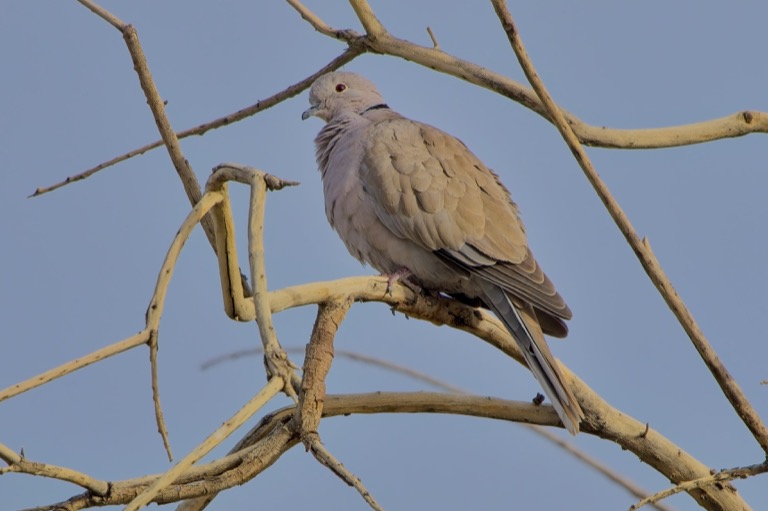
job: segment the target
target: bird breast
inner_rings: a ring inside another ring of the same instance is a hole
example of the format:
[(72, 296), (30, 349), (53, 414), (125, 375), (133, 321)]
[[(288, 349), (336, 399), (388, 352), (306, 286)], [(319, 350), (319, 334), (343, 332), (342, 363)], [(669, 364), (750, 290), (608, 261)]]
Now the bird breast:
[(359, 142), (361, 138), (358, 130), (363, 130), (371, 125), (363, 119), (358, 122), (328, 123), (316, 138), (316, 156), (323, 183), (326, 214), (330, 224), (338, 234), (353, 257), (385, 274), (391, 274), (405, 268), (409, 269), (426, 288), (444, 291), (464, 291), (466, 287), (466, 277), (447, 267), (436, 255), (411, 241), (395, 234), (378, 217), (374, 199), (365, 189), (360, 176), (360, 169), (365, 149)]

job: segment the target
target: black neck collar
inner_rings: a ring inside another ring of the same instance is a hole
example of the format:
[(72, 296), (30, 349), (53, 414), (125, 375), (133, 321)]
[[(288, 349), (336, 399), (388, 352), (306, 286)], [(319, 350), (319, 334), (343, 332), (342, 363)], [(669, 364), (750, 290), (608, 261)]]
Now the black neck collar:
[(360, 114), (362, 115), (370, 111), (380, 109), (389, 109), (389, 106), (385, 103), (380, 103), (367, 108)]

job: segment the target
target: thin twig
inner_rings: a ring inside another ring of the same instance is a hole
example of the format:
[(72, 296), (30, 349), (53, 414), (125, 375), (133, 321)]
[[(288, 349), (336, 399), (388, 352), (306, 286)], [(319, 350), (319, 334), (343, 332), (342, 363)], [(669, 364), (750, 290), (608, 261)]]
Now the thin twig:
[(441, 50), (438, 42), (430, 26), (427, 26), (426, 30), (427, 30), (429, 36), (433, 44), (433, 49), (437, 50)]
[[(55, 479), (75, 484), (97, 495), (102, 496), (108, 493), (110, 486), (107, 481), (99, 480), (78, 471), (65, 467), (45, 463), (37, 462), (24, 458), (11, 451), (5, 446), (0, 443), (0, 457), (9, 462), (9, 466), (0, 469), (0, 476), (10, 472), (27, 474)], [(8, 450), (16, 457), (12, 462), (8, 460)]]
[[(328, 72), (333, 71), (346, 64), (365, 51), (360, 47), (350, 47), (337, 57), (314, 73), (300, 81), (254, 104), (209, 122), (176, 133), (176, 138), (181, 139), (195, 135), (202, 135), (209, 131), (235, 123), (257, 114), (299, 94), (305, 90), (320, 76)], [(62, 181), (46, 187), (38, 187), (30, 197), (36, 197), (52, 191), (72, 183), (85, 179), (98, 172), (128, 159), (162, 146), (165, 142), (161, 139), (130, 151), (77, 174), (69, 177)]]
[(310, 444), (310, 450), (317, 460), (327, 467), (343, 481), (357, 490), (372, 510), (383, 511), (383, 509), (363, 484), (361, 480), (344, 466), (341, 462), (336, 459), (320, 441), (317, 435)]
[[(531, 425), (526, 425), (531, 431), (553, 443), (611, 481), (622, 487), (633, 496), (637, 498), (645, 498), (651, 493), (626, 477), (620, 475), (611, 467), (600, 461), (577, 447), (572, 443), (554, 434), (547, 429), (539, 426)], [(672, 511), (674, 510), (665, 504), (655, 503), (651, 505), (659, 511)]]
[(76, 0), (80, 3), (109, 23), (117, 29), (122, 32), (128, 25), (122, 21), (111, 13), (93, 2), (89, 0)]
[(278, 393), (286, 385), (281, 377), (274, 377), (268, 381), (264, 388), (243, 406), (238, 412), (225, 422), (199, 445), (127, 505), (124, 511), (137, 511), (151, 502), (161, 491), (165, 489), (190, 467), (222, 442)]
[[(425, 382), (426, 383), (450, 392), (460, 393), (464, 392), (461, 388), (433, 377), (429, 375), (400, 364), (387, 360), (354, 351), (334, 348), (334, 353), (336, 357), (346, 358), (350, 360), (374, 366)], [(201, 364), (200, 369), (207, 370), (226, 361), (235, 360), (244, 357), (258, 355), (264, 352), (258, 348), (250, 348), (232, 352), (212, 358)], [(295, 348), (286, 348), (287, 353), (299, 353), (304, 351), (304, 348), (293, 347)]]
[(167, 429), (160, 404), (159, 389), (157, 369), (157, 353), (159, 325), (164, 307), (167, 292), (176, 262), (186, 241), (194, 228), (205, 216), (209, 210), (224, 199), (222, 194), (214, 192), (207, 192), (195, 206), (182, 224), (169, 248), (158, 276), (153, 294), (145, 316), (146, 320), (146, 329), (150, 351), (151, 382), (156, 422), (168, 457), (172, 461), (172, 453)]
[(587, 154), (562, 113), (554, 102), (536, 71), (525, 49), (513, 20), (504, 0), (491, 0), (516, 56), (526, 76), (549, 113), (549, 115), (609, 213), (640, 261), (644, 269), (671, 310), (680, 323), (735, 410), (765, 452), (768, 453), (768, 430), (736, 382), (729, 373), (698, 326), (689, 310), (676, 292), (652, 251), (647, 239), (640, 239), (628, 218), (594, 168)]
[(319, 32), (327, 36), (335, 38), (340, 38), (340, 34), (344, 33), (348, 37), (360, 37), (360, 35), (351, 30), (347, 31), (338, 30), (333, 28), (316, 15), (297, 0), (286, 0), (288, 4), (292, 6), (301, 16), (306, 21), (316, 29)]
[(158, 430), (163, 442), (164, 448), (168, 457), (169, 462), (173, 462), (173, 456), (171, 448), (168, 430), (165, 422), (160, 399), (158, 368), (158, 330), (154, 329), (150, 332), (149, 347), (149, 353), (151, 380), (151, 385), (156, 423)]
[(81, 357), (77, 358), (26, 380), (10, 386), (0, 391), (0, 402), (38, 387), (90, 365), (146, 343), (149, 338), (149, 330), (145, 329), (134, 335)]
[(711, 475), (694, 480), (684, 482), (643, 499), (630, 507), (628, 511), (634, 511), (646, 505), (657, 505), (658, 501), (678, 493), (700, 488), (720, 482), (730, 481), (734, 479), (743, 478), (768, 472), (768, 462), (761, 463), (749, 466), (723, 470)]

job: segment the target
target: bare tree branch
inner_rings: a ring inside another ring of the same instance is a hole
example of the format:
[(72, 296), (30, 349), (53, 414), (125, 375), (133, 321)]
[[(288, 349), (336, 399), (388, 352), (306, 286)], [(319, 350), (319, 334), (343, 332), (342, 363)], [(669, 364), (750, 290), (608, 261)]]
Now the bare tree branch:
[(302, 442), (309, 449), (309, 435), (316, 435), (322, 414), (326, 393), (325, 380), (330, 369), (334, 354), (334, 340), (337, 331), (352, 304), (352, 299), (338, 300), (320, 303), (316, 319), (309, 342), (306, 347), (306, 353), (304, 359), (303, 374), (299, 396), (297, 411), (295, 418)]
[(125, 511), (137, 511), (151, 502), (172, 484), (190, 467), (222, 442), (278, 393), (286, 385), (280, 376), (270, 379), (266, 385), (234, 415), (173, 467), (161, 476), (126, 505)]
[[(696, 144), (727, 138), (738, 137), (754, 133), (768, 133), (768, 113), (750, 110), (738, 112), (725, 117), (692, 124), (652, 129), (618, 129), (588, 124), (564, 109), (560, 108), (575, 134), (584, 145), (608, 148), (633, 149), (649, 149), (673, 147)], [(375, 37), (361, 36), (352, 30), (337, 30), (325, 35), (344, 41), (352, 47), (361, 47), (370, 52), (399, 57), (431, 69), (445, 73), (498, 93), (522, 105), (552, 122), (546, 109), (532, 89), (493, 71), (435, 48), (425, 47), (395, 37), (385, 30), (376, 33)], [(290, 4), (317, 30), (323, 33), (322, 26), (328, 26), (297, 0), (290, 0)], [(356, 11), (367, 12), (370, 8), (365, 0), (350, 0)]]
[(611, 216), (640, 261), (644, 269), (687, 334), (727, 398), (765, 452), (768, 453), (768, 430), (737, 383), (730, 374), (706, 338), (683, 301), (679, 297), (652, 251), (648, 239), (640, 239), (626, 215), (594, 168), (588, 156), (564, 116), (558, 109), (538, 75), (521, 41), (516, 27), (504, 0), (491, 0), (506, 32), (513, 49), (528, 79), (543, 102), (560, 133)]
[[(241, 309), (235, 303), (246, 302), (253, 305), (254, 314), (249, 318), (256, 319), (265, 352), (264, 359), (269, 377), (278, 376), (286, 383), (285, 391), (293, 400), (298, 400), (297, 391), (300, 385), (299, 377), (295, 373), (296, 366), (292, 364), (278, 341), (272, 321), (264, 264), (263, 231), (265, 201), (267, 188), (274, 189), (296, 184), (284, 181), (252, 168), (230, 163), (220, 165), (215, 168), (206, 185), (206, 192), (223, 193), (226, 199), (216, 206), (216, 211), (213, 215), (217, 249), (217, 254), (219, 258), (222, 287), (226, 303), (233, 299), (233, 308)], [(250, 185), (251, 194), (248, 232), (249, 244), (249, 260), (251, 275), (254, 285), (254, 292), (251, 298), (245, 296), (237, 278), (233, 278), (234, 268), (239, 268), (234, 241), (234, 225), (229, 201), (226, 194), (226, 183), (229, 179)], [(244, 320), (243, 316), (236, 319)]]
[[(357, 47), (350, 47), (337, 57), (314, 73), (294, 84), (254, 104), (209, 122), (176, 133), (176, 138), (181, 139), (196, 135), (202, 135), (209, 131), (235, 123), (259, 113), (299, 94), (308, 88), (316, 78), (328, 72), (336, 70), (349, 62), (362, 53), (364, 49)], [(71, 176), (60, 182), (46, 187), (38, 187), (30, 197), (36, 197), (70, 184), (87, 178), (100, 171), (136, 156), (141, 155), (164, 144), (163, 140), (161, 139), (125, 153), (75, 175)]]
[(111, 357), (138, 346), (145, 344), (149, 338), (149, 331), (146, 329), (134, 335), (81, 357), (75, 359), (38, 375), (8, 387), (0, 391), (0, 402), (38, 387), (92, 364)]
[(160, 434), (169, 462), (173, 462), (173, 456), (167, 427), (164, 417), (160, 400), (159, 387), (158, 364), (158, 329), (151, 329), (148, 342), (152, 392), (154, 409), (158, 433)]
[(317, 316), (310, 340), (307, 346), (298, 405), (293, 420), (293, 428), (299, 432), (299, 437), (304, 446), (320, 463), (328, 468), (343, 481), (357, 490), (369, 506), (375, 510), (382, 510), (382, 508), (357, 476), (350, 471), (323, 445), (318, 432), (318, 428), (322, 414), (326, 393), (325, 379), (330, 369), (334, 353), (333, 343), (337, 331), (353, 302), (348, 298), (319, 304)]
[[(252, 106), (178, 134), (173, 131), (144, 56), (136, 30), (90, 0), (78, 1), (121, 32), (162, 140), (116, 158), (51, 187), (36, 189), (35, 196), (84, 178), (104, 168), (164, 144), (193, 208), (167, 252), (146, 316), (145, 329), (131, 337), (0, 391), (0, 402), (135, 346), (149, 344), (153, 396), (158, 427), (170, 457), (170, 447), (159, 398), (157, 357), (158, 331), (168, 286), (181, 249), (194, 226), (201, 221), (218, 257), (225, 308), (229, 316), (240, 321), (258, 321), (269, 379), (264, 389), (222, 426), (165, 474), (109, 483), (68, 468), (30, 461), (0, 443), (0, 456), (8, 465), (0, 473), (18, 472), (68, 481), (88, 490), (61, 503), (35, 509), (82, 509), (96, 506), (128, 504), (127, 511), (135, 511), (153, 501), (160, 504), (192, 498), (178, 509), (203, 509), (216, 493), (254, 478), (300, 441), (317, 459), (358, 490), (373, 509), (381, 509), (364, 486), (323, 445), (317, 432), (321, 418), (356, 413), (448, 413), (559, 427), (559, 420), (551, 407), (483, 397), (429, 393), (384, 393), (326, 397), (324, 381), (333, 355), (333, 337), (352, 300), (385, 302), (407, 316), (467, 331), (522, 363), (521, 354), (504, 327), (487, 313), (443, 297), (418, 295), (398, 284), (389, 289), (386, 278), (357, 278), (309, 284), (268, 293), (262, 236), (266, 191), (292, 184), (245, 166), (226, 164), (216, 168), (203, 193), (178, 139), (236, 122), (298, 94), (320, 76), (367, 52), (395, 55), (500, 93), (537, 113), (556, 126), (648, 274), (681, 324), (731, 403), (762, 448), (768, 454), (768, 430), (703, 335), (656, 260), (647, 239), (641, 239), (589, 161), (582, 144), (621, 148), (672, 147), (768, 131), (768, 113), (748, 111), (692, 125), (644, 130), (616, 130), (589, 125), (555, 105), (527, 55), (504, 0), (491, 1), (533, 89), (442, 51), (430, 29), (431, 49), (391, 36), (366, 0), (349, 0), (366, 33), (333, 28), (296, 0), (286, 0), (316, 31), (347, 43), (347, 50), (314, 74)], [(647, 425), (611, 406), (562, 364), (587, 415), (582, 430), (618, 444), (678, 485), (640, 501), (632, 510), (682, 491), (688, 492), (703, 508), (721, 511), (750, 509), (727, 481), (768, 471), (765, 463), (710, 474), (708, 467)], [(311, 303), (322, 303), (305, 361), (304, 379), (300, 380), (279, 341), (270, 317), (275, 312)], [(251, 208), (249, 218), (249, 266), (256, 293), (251, 294), (238, 265), (233, 221), (227, 191), (228, 179), (251, 186)], [(237, 444), (230, 455), (197, 467), (197, 462), (281, 390), (298, 399), (298, 404), (269, 414)], [(597, 463), (591, 465), (611, 478), (613, 472)], [(536, 430), (556, 442), (546, 431)]]
[(122, 32), (125, 30), (128, 25), (108, 11), (93, 2), (89, 0), (76, 0), (117, 29)]
[(739, 478), (745, 478), (751, 476), (768, 472), (768, 462), (761, 463), (749, 466), (723, 470), (713, 474), (691, 481), (687, 481), (643, 499), (629, 508), (629, 511), (634, 511), (646, 505), (656, 505), (660, 500), (681, 492), (700, 488), (720, 482), (728, 481)]
[(9, 473), (21, 473), (55, 479), (75, 484), (97, 495), (105, 495), (109, 490), (109, 484), (105, 481), (99, 480), (91, 477), (81, 472), (68, 468), (45, 463), (32, 461), (15, 453), (0, 443), (0, 458), (9, 463), (8, 467), (0, 468), (0, 476)]

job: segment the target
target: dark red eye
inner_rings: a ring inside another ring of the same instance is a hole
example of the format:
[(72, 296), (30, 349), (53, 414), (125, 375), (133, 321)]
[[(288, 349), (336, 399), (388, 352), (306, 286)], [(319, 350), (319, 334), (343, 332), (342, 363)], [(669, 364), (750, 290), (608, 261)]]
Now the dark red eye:
[(340, 83), (338, 84), (337, 84), (335, 88), (336, 92), (342, 92), (346, 90), (347, 88), (346, 84)]

